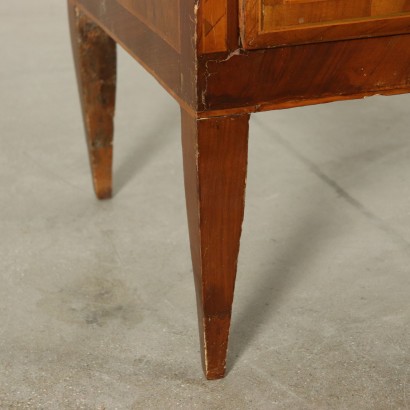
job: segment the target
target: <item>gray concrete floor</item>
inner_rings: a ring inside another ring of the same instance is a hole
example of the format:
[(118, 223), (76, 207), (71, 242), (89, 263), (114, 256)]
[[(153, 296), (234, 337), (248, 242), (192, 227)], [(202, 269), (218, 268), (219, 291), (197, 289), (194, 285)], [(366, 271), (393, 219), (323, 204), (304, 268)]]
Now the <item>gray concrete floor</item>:
[(0, 231), (0, 409), (395, 409), (410, 409), (410, 96), (378, 98), (254, 115), (251, 130), (247, 204), (236, 291), (227, 377), (222, 381), (205, 382), (200, 365), (195, 304), (184, 203), (178, 105), (124, 51), (119, 53), (119, 80), (115, 159), (115, 198), (101, 203), (93, 197), (71, 58), (64, 1), (0, 2), (1, 61), (0, 66), (0, 188), (1, 208)]

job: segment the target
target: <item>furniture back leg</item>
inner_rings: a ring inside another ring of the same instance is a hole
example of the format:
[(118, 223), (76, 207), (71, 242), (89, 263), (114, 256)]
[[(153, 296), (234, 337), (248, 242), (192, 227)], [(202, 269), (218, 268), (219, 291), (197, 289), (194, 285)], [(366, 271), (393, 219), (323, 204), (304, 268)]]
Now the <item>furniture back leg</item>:
[(116, 44), (106, 33), (73, 3), (68, 0), (69, 16), (72, 44), (84, 121), (87, 143), (95, 193), (99, 199), (110, 198), (112, 193), (112, 158), (113, 122), (115, 103), (116, 75)]
[(201, 346), (205, 375), (209, 380), (224, 377), (230, 323), (238, 256), (244, 209), (244, 202), (247, 167), (249, 115), (244, 115), (198, 119), (182, 109), (182, 136), (185, 184), (191, 251), (196, 289)]

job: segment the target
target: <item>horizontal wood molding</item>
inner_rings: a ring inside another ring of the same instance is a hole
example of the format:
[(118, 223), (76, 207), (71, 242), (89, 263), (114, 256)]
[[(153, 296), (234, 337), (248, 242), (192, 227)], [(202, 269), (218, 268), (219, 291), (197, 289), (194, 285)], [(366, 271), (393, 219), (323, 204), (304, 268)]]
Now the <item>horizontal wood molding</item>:
[(251, 112), (266, 109), (306, 105), (320, 102), (356, 98), (376, 94), (386, 94), (410, 91), (410, 35), (400, 35), (356, 40), (321, 43), (252, 51), (241, 50), (237, 53), (200, 57), (199, 93), (202, 97), (199, 103), (198, 111), (204, 112), (209, 111), (221, 113), (225, 110), (231, 112)]

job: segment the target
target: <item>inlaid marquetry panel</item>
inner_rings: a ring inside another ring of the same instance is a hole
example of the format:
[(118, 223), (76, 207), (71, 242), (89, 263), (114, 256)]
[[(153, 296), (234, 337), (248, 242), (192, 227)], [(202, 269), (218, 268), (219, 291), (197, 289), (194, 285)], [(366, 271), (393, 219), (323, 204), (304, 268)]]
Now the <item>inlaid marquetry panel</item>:
[(270, 31), (279, 29), (285, 27), (291, 27), (315, 24), (325, 24), (331, 22), (335, 22), (356, 19), (378, 18), (389, 17), (410, 11), (410, 0), (261, 0), (261, 15), (262, 31)]
[(260, 48), (281, 45), (315, 42), (405, 33), (410, 33), (410, 0), (241, 0), (241, 35), (243, 44), (248, 48)]
[(146, 24), (148, 27), (159, 35), (171, 45), (175, 50), (180, 51), (181, 47), (180, 30), (180, 0), (115, 0), (120, 4)]
[(228, 17), (227, 2), (223, 0), (203, 0), (199, 9), (198, 23), (199, 39), (199, 51), (202, 53), (207, 53), (218, 52), (227, 50), (227, 35)]

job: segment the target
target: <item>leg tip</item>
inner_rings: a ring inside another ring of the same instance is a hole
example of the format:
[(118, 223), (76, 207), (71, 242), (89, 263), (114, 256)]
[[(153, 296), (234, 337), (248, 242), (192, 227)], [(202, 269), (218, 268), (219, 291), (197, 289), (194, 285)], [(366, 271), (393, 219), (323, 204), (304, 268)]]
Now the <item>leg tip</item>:
[(205, 370), (205, 376), (207, 380), (216, 380), (221, 379), (225, 377), (225, 366), (223, 366), (223, 367), (219, 369)]
[(208, 380), (214, 380), (223, 378), (225, 375), (228, 340), (229, 335), (230, 317), (230, 313), (222, 316), (223, 317), (213, 316), (203, 318), (202, 360), (205, 375)]
[(106, 200), (112, 198), (112, 190), (111, 188), (107, 188), (105, 189), (95, 189), (95, 193), (97, 198), (100, 200)]
[(112, 180), (111, 175), (105, 176), (107, 175), (99, 175), (95, 173), (94, 181), (94, 191), (96, 196), (99, 200), (103, 200), (110, 199), (112, 196)]
[(112, 172), (112, 146), (107, 147), (101, 147), (99, 150), (95, 149), (90, 151), (91, 165), (92, 174), (93, 178), (93, 184), (95, 193), (97, 198), (101, 200), (108, 199), (112, 197), (112, 187), (113, 183)]

